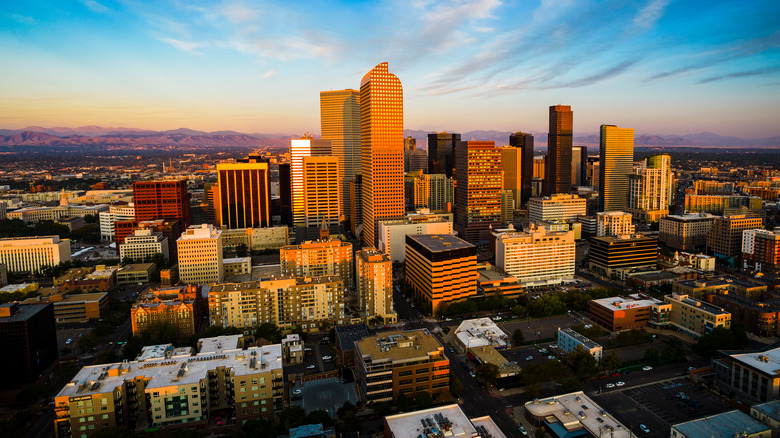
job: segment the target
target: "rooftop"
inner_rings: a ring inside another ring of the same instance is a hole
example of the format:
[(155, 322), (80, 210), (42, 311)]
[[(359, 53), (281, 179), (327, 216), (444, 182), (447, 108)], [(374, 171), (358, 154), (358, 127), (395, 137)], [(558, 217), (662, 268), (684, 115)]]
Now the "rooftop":
[(756, 352), (740, 354), (735, 354), (730, 356), (731, 358), (740, 362), (744, 365), (758, 370), (769, 375), (780, 376), (780, 347), (762, 352)]
[(780, 400), (776, 400), (753, 405), (750, 409), (756, 411), (776, 421), (780, 421)]
[(407, 235), (406, 238), (409, 239), (414, 240), (432, 252), (441, 252), (464, 248), (471, 248), (475, 246), (451, 234), (422, 234), (420, 235)]
[(117, 273), (124, 273), (126, 274), (132, 272), (145, 272), (154, 267), (154, 263), (135, 263), (124, 266), (121, 270), (117, 271)]
[[(554, 429), (561, 429), (559, 435), (565, 434), (569, 431), (573, 431), (584, 428), (589, 432), (590, 436), (609, 436), (613, 438), (629, 438), (634, 436), (627, 428), (610, 414), (602, 409), (597, 403), (580, 391), (573, 393), (561, 395), (545, 399), (536, 399), (525, 404), (526, 411), (533, 417), (544, 420)], [(597, 418), (601, 418), (602, 422), (598, 422)]]
[(63, 296), (61, 301), (52, 301), (56, 307), (59, 302), (65, 303), (80, 302), (98, 302), (106, 298), (107, 298), (108, 294), (104, 292), (99, 292), (95, 293), (73, 294)]
[(39, 285), (36, 283), (20, 283), (16, 284), (10, 284), (0, 288), (0, 293), (11, 293), (23, 290), (28, 288), (37, 289)]
[(233, 258), (224, 258), (223, 260), (223, 264), (242, 264), (247, 263), (251, 264), (251, 257), (237, 257)]
[(221, 353), (238, 349), (240, 341), (244, 336), (239, 334), (237, 335), (226, 335), (202, 339), (199, 342), (199, 354)]
[(689, 437), (730, 438), (737, 436), (750, 436), (762, 432), (771, 432), (770, 427), (740, 411), (735, 410), (674, 425), (671, 427)]
[(363, 323), (357, 324), (342, 326), (338, 326), (335, 328), (336, 336), (342, 352), (354, 350), (354, 342), (369, 336), (369, 332), (367, 326)]
[(195, 225), (191, 226), (179, 237), (177, 241), (197, 240), (206, 239), (218, 239), (221, 235), (222, 231), (212, 225), (208, 224), (203, 224), (199, 226)]
[(696, 307), (714, 315), (720, 315), (729, 314), (731, 313), (720, 307), (710, 304), (706, 302), (689, 297), (686, 295), (671, 294), (664, 297), (669, 299), (674, 300)]
[(459, 438), (470, 438), (478, 433), (477, 427), (481, 426), (495, 438), (506, 438), (490, 417), (481, 417), (470, 420), (457, 404), (452, 404), (423, 410), (389, 416), (385, 417), (386, 426), (394, 437), (414, 438), (427, 436), (426, 431), (435, 435), (438, 431), (448, 437)]
[(0, 323), (19, 322), (26, 321), (31, 318), (44, 309), (49, 305), (49, 303), (33, 304), (25, 304), (21, 305), (17, 303), (8, 303), (4, 304), (0, 304), (0, 316)]
[(628, 297), (611, 297), (592, 300), (594, 302), (612, 311), (625, 310), (625, 309), (643, 307), (658, 305), (662, 305), (665, 303), (651, 297), (637, 294), (635, 294)]
[(429, 333), (426, 328), (421, 330), (384, 332), (380, 335), (365, 338), (355, 342), (357, 349), (365, 361), (374, 363), (381, 362), (404, 362), (429, 356), (433, 353), (443, 353), (443, 347), (436, 338)]
[(97, 279), (102, 279), (107, 278), (113, 275), (117, 271), (122, 267), (118, 266), (110, 266), (98, 265), (94, 271), (82, 277), (86, 280)]
[(455, 333), (457, 338), (462, 345), (467, 348), (486, 346), (492, 346), (496, 348), (505, 348), (507, 345), (507, 334), (502, 331), (490, 318), (479, 318), (477, 319), (464, 320), (457, 329)]
[(692, 213), (680, 215), (669, 215), (661, 219), (664, 220), (684, 221), (703, 220), (714, 220), (715, 216), (707, 213), (702, 212), (700, 213)]
[(591, 350), (595, 348), (602, 348), (599, 344), (586, 337), (579, 333), (569, 328), (562, 329), (558, 328), (559, 332), (562, 332), (575, 339), (582, 344), (586, 349)]

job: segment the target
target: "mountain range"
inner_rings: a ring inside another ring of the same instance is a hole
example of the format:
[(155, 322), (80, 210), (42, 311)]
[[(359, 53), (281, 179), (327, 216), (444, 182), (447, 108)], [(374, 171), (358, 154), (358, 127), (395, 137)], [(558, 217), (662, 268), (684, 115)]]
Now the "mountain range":
[[(291, 138), (297, 138), (296, 134), (278, 133), (255, 133), (249, 134), (232, 131), (207, 132), (183, 128), (164, 131), (158, 131), (119, 127), (84, 126), (75, 128), (58, 127), (48, 128), (31, 126), (20, 129), (0, 129), (0, 146), (70, 146), (74, 145), (141, 146), (166, 145), (217, 147), (223, 146), (242, 147), (282, 147), (288, 145)], [(675, 135), (642, 134), (635, 137), (635, 146), (735, 147), (780, 147), (780, 137), (753, 139), (723, 136), (708, 132), (695, 133), (697, 134)], [(495, 141), (497, 145), (507, 144), (511, 131), (478, 130), (461, 133), (461, 140)], [(574, 136), (574, 143), (589, 146), (597, 146), (599, 142), (599, 133)], [(427, 134), (434, 131), (414, 130), (406, 130), (405, 135), (414, 137), (422, 148), (427, 144)], [(540, 147), (546, 146), (547, 133), (534, 132), (535, 144)]]

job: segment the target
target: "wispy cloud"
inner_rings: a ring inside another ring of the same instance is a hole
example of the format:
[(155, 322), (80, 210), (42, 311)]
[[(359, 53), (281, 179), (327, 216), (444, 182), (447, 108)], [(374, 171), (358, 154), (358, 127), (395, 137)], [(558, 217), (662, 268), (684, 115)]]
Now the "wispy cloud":
[(703, 84), (731, 79), (735, 79), (756, 76), (768, 75), (780, 72), (780, 66), (773, 66), (775, 67), (770, 67), (745, 71), (737, 72), (726, 74), (708, 77), (698, 81), (699, 84)]
[(198, 49), (207, 47), (210, 45), (207, 43), (200, 43), (196, 42), (184, 41), (176, 39), (169, 37), (158, 37), (160, 41), (170, 45), (175, 48), (182, 51), (197, 55), (202, 55), (202, 52), (198, 51)]
[(276, 72), (276, 71), (272, 69), (270, 70), (268, 70), (263, 76), (263, 78), (269, 78), (277, 73)]
[(256, 20), (260, 13), (258, 10), (249, 7), (242, 3), (231, 3), (223, 6), (220, 11), (222, 15), (228, 19), (232, 23), (242, 23)]
[(19, 23), (27, 25), (33, 25), (37, 24), (37, 22), (33, 17), (29, 16), (25, 16), (17, 14), (9, 14), (10, 18)]
[(103, 14), (110, 12), (110, 9), (104, 5), (94, 0), (85, 0), (81, 2), (88, 8), (95, 12)]
[(646, 29), (652, 28), (655, 24), (663, 15), (666, 8), (670, 2), (670, 0), (650, 0), (647, 5), (638, 12), (633, 21), (634, 25)]

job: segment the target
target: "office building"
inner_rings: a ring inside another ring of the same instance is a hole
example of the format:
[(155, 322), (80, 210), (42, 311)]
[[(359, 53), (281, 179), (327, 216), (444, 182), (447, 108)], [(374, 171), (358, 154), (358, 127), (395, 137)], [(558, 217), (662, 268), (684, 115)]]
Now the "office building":
[(576, 350), (579, 347), (590, 353), (599, 363), (603, 353), (603, 347), (585, 336), (569, 328), (562, 329), (558, 327), (557, 338), (557, 345), (561, 352), (569, 353)]
[(600, 171), (599, 158), (601, 158), (598, 155), (594, 156), (589, 156), (587, 159), (587, 180), (588, 184), (591, 188), (595, 190), (599, 190), (599, 175)]
[(617, 276), (621, 270), (649, 267), (656, 268), (658, 251), (657, 240), (649, 237), (622, 235), (618, 236), (592, 237), (589, 258), (589, 268), (592, 272), (606, 277)]
[(605, 236), (614, 236), (635, 234), (635, 227), (632, 223), (632, 214), (620, 211), (611, 211), (609, 212), (601, 212), (596, 214), (596, 236), (602, 237)]
[(124, 243), (126, 238), (140, 229), (149, 229), (153, 232), (160, 232), (168, 241), (168, 246), (169, 260), (172, 262), (178, 261), (176, 241), (182, 235), (181, 221), (177, 220), (169, 220), (159, 219), (148, 221), (118, 221), (114, 223), (116, 244), (118, 246)]
[(551, 196), (532, 198), (528, 201), (529, 219), (533, 221), (566, 220), (573, 220), (580, 216), (586, 215), (587, 209), (587, 200), (576, 195), (564, 194), (556, 194)]
[(133, 334), (138, 334), (154, 324), (166, 323), (175, 327), (179, 335), (183, 337), (190, 336), (196, 333), (206, 313), (207, 304), (201, 294), (201, 287), (196, 285), (162, 287), (145, 291), (138, 299), (131, 309), (131, 321)]
[(118, 221), (131, 221), (135, 220), (135, 211), (134, 204), (130, 203), (129, 204), (123, 203), (110, 205), (108, 211), (99, 213), (99, 222), (101, 238), (102, 241), (115, 241), (114, 228), (114, 223)]
[(279, 163), (278, 166), (279, 171), (280, 217), (280, 225), (284, 225), (289, 227), (293, 227), (292, 210), (292, 187), (291, 164), (289, 163)]
[(633, 173), (634, 137), (634, 130), (630, 128), (622, 128), (612, 125), (601, 125), (600, 142), (599, 193), (599, 211), (603, 212), (616, 211), (625, 211), (628, 206), (629, 196), (629, 175)]
[(557, 105), (549, 107), (549, 129), (547, 154), (545, 158), (545, 166), (543, 194), (547, 196), (560, 193), (570, 193), (572, 186), (571, 174), (573, 127), (573, 113), (570, 106)]
[(203, 224), (199, 226), (193, 226), (187, 229), (177, 241), (179, 278), (183, 282), (189, 284), (204, 284), (224, 281), (222, 231), (209, 224)]
[(446, 436), (463, 437), (506, 438), (506, 436), (489, 415), (477, 418), (468, 418), (458, 404), (451, 404), (422, 410), (387, 416), (384, 419), (384, 436), (390, 438), (413, 437), (418, 436), (421, 424), (425, 424), (424, 428), (429, 429), (434, 436), (437, 432)]
[(456, 192), (455, 229), (464, 240), (474, 243), (488, 240), (491, 228), (501, 227), (501, 191), (502, 187), (501, 150), (494, 146), (494, 142), (480, 141), (463, 142), (456, 148), (457, 188)]
[(671, 215), (659, 219), (659, 241), (670, 248), (685, 251), (693, 251), (705, 248), (707, 243), (707, 237), (712, 227), (716, 217), (706, 213), (701, 213), (697, 214)]
[[(303, 136), (299, 139), (292, 139), (290, 147), (292, 208), (293, 222), (294, 226), (299, 227), (306, 227), (307, 222), (305, 200), (306, 194), (305, 183), (304, 158), (309, 157), (318, 157), (329, 156), (331, 153), (331, 145), (329, 140), (315, 140), (310, 137)], [(327, 175), (328, 177), (333, 176), (336, 181), (338, 178), (338, 163), (336, 162), (336, 171), (334, 175)], [(338, 183), (335, 188), (338, 190)]]
[(722, 353), (712, 361), (712, 367), (715, 374), (714, 383), (718, 389), (727, 394), (733, 394), (737, 397), (756, 402), (766, 402), (780, 399), (780, 376), (777, 372), (780, 367), (780, 348), (772, 348), (761, 351), (733, 354)]
[(503, 176), (502, 186), (503, 190), (507, 190), (512, 191), (513, 199), (518, 201), (518, 206), (521, 198), (522, 170), (522, 149), (510, 146), (498, 147), (501, 153), (501, 169)]
[(611, 332), (615, 332), (645, 327), (649, 324), (659, 325), (667, 324), (670, 320), (672, 305), (641, 294), (635, 294), (628, 297), (612, 297), (588, 301), (587, 308), (589, 318)]
[(217, 169), (219, 192), (217, 214), (217, 221), (222, 229), (241, 228), (259, 228), (271, 226), (270, 211), (270, 163), (256, 156), (250, 156), (232, 163), (217, 163)]
[(670, 323), (680, 331), (694, 338), (698, 338), (704, 335), (711, 333), (716, 327), (722, 327), (727, 329), (731, 327), (731, 313), (720, 307), (698, 300), (687, 295), (682, 295), (673, 293), (664, 297), (664, 302), (671, 304)]
[(42, 236), (38, 237), (0, 238), (0, 262), (6, 266), (8, 273), (21, 272), (40, 273), (42, 269), (51, 266), (55, 266), (63, 262), (71, 261), (71, 243), (69, 239), (60, 240), (59, 236)]
[[(545, 172), (546, 160), (544, 155), (540, 156), (535, 156), (533, 162), (533, 173), (532, 180), (544, 180)], [(535, 196), (541, 196), (541, 191)]]
[(363, 246), (377, 248), (377, 221), (400, 218), (404, 216), (403, 154), (403, 92), (400, 80), (388, 71), (388, 63), (384, 62), (377, 65), (362, 78), (360, 89), (362, 171)]
[(496, 265), (498, 270), (514, 277), (525, 288), (553, 285), (574, 279), (575, 267), (575, 248), (574, 231), (548, 231), (544, 228), (531, 224), (527, 232), (517, 232), (503, 233), (496, 236)]
[(434, 400), (446, 398), (449, 394), (449, 361), (444, 352), (444, 348), (435, 336), (424, 330), (382, 332), (381, 336), (367, 337), (355, 342), (355, 372), (359, 395), (363, 403), (393, 402), (402, 394), (413, 401), (420, 392), (428, 392)]
[(148, 258), (150, 258), (156, 254), (161, 254), (166, 260), (170, 260), (169, 247), (168, 239), (160, 232), (156, 232), (148, 228), (146, 229), (136, 229), (132, 235), (126, 237), (124, 243), (119, 245), (119, 252), (120, 260), (130, 259), (134, 261), (143, 261)]
[(141, 434), (151, 429), (161, 431), (165, 436), (177, 429), (205, 428), (219, 410), (234, 410), (236, 424), (259, 418), (271, 419), (281, 411), (284, 391), (281, 346), (277, 344), (241, 349), (232, 337), (200, 339), (201, 351), (193, 356), (190, 348), (173, 348), (170, 344), (145, 347), (143, 354), (137, 360), (83, 367), (69, 383), (54, 397), (54, 437), (86, 436), (104, 428), (119, 427)]
[(557, 395), (552, 397), (532, 400), (525, 403), (526, 417), (532, 425), (552, 434), (552, 436), (561, 437), (581, 436), (605, 438), (634, 438), (638, 435), (633, 434), (630, 428), (623, 424), (583, 392), (579, 392)]
[(351, 203), (349, 193), (349, 183), (355, 176), (361, 172), (361, 149), (360, 94), (358, 90), (346, 89), (344, 90), (324, 91), (320, 93), (321, 139), (331, 142), (331, 155), (338, 159), (340, 188), (342, 187), (343, 210), (341, 214), (349, 217), (351, 209)]
[[(516, 204), (519, 207), (525, 205), (532, 195), (531, 190), (534, 173), (535, 162), (534, 155), (534, 138), (532, 134), (521, 132), (519, 131), (509, 135), (509, 146), (520, 149), (518, 166), (520, 173), (520, 194), (515, 196)], [(544, 165), (542, 163), (542, 174), (541, 178), (543, 178), (543, 169)]]
[(696, 180), (693, 184), (693, 194), (700, 195), (732, 195), (735, 191), (735, 183), (726, 181), (727, 182), (708, 180)]
[(700, 418), (682, 423), (675, 424), (671, 426), (671, 436), (677, 438), (696, 438), (700, 437), (717, 438), (730, 438), (734, 437), (747, 438), (767, 438), (772, 436), (772, 429), (768, 426), (755, 419), (743, 412), (736, 410), (726, 412)]
[(224, 327), (237, 327), (249, 333), (263, 323), (274, 324), (284, 331), (300, 328), (306, 331), (313, 331), (346, 324), (344, 299), (345, 283), (339, 276), (303, 277), (284, 276), (258, 281), (212, 284), (208, 294), (209, 324)]
[(629, 201), (627, 210), (634, 216), (635, 220), (645, 223), (655, 222), (669, 214), (669, 206), (672, 202), (672, 190), (673, 182), (671, 170), (671, 157), (667, 154), (649, 156), (643, 160), (639, 168), (634, 169), (634, 173), (629, 176)]
[(572, 173), (572, 184), (575, 186), (587, 186), (587, 147), (583, 146), (572, 146), (572, 161), (571, 165)]
[(353, 248), (351, 243), (335, 239), (329, 240), (306, 241), (298, 245), (291, 245), (280, 248), (281, 275), (286, 276), (307, 277), (338, 276), (342, 278), (346, 286), (350, 288), (354, 287)]
[(427, 145), (428, 153), (428, 173), (433, 174), (444, 174), (448, 178), (454, 178), (456, 162), (455, 161), (456, 148), (461, 143), (460, 134), (443, 132), (441, 133), (434, 133), (428, 134), (428, 141)]
[(509, 190), (501, 190), (501, 217), (500, 219), (502, 224), (507, 224), (512, 222), (514, 218), (515, 204), (515, 200), (513, 195), (513, 191)]
[(452, 214), (442, 214), (410, 213), (403, 220), (381, 221), (379, 224), (379, 249), (382, 253), (387, 254), (392, 262), (404, 262), (406, 253), (406, 235), (434, 234), (453, 234), (453, 229)]
[(170, 220), (179, 220), (183, 228), (187, 228), (191, 224), (190, 195), (187, 189), (187, 180), (166, 180), (140, 181), (133, 183), (133, 197), (136, 221), (143, 221), (163, 219)]
[(6, 215), (7, 219), (16, 219), (24, 221), (26, 223), (33, 223), (43, 221), (63, 221), (69, 218), (83, 218), (88, 215), (97, 216), (102, 212), (108, 211), (109, 207), (106, 203), (96, 205), (63, 205), (52, 207), (26, 207), (17, 209), (12, 211), (8, 211)]
[(114, 288), (116, 281), (116, 273), (120, 268), (120, 266), (116, 266), (96, 265), (95, 267), (73, 268), (62, 275), (54, 279), (53, 284), (58, 288), (60, 292), (71, 292), (76, 290), (85, 291), (100, 291), (105, 292)]
[(414, 174), (408, 174), (405, 179), (407, 203), (407, 208), (411, 207), (415, 210), (422, 209), (426, 209), (436, 212), (442, 211), (447, 212), (451, 211), (454, 198), (454, 180), (443, 174), (426, 174), (416, 173)]
[[(153, 278), (153, 274), (159, 270), (155, 263), (135, 263), (133, 264), (129, 264), (116, 271), (116, 285), (140, 284), (149, 283)], [(159, 273), (163, 273), (161, 269)]]
[(414, 148), (405, 153), (405, 172), (416, 172), (418, 171), (424, 173), (428, 173), (428, 159), (426, 151), (421, 149), (416, 149)]
[(338, 161), (336, 157), (321, 156), (303, 157), (302, 163), (303, 181), (303, 220), (302, 225), (308, 228), (316, 228), (325, 224), (335, 234), (341, 233), (342, 201), (342, 194), (341, 181), (339, 177)]
[(25, 300), (21, 304), (39, 304), (52, 303), (54, 311), (54, 319), (57, 324), (63, 324), (95, 322), (104, 316), (109, 306), (109, 302), (108, 293), (103, 292), (75, 294), (69, 295), (63, 291), (58, 291), (46, 297), (39, 296)]
[(464, 300), (476, 294), (476, 282), (478, 277), (475, 246), (455, 236), (448, 234), (429, 234), (425, 235), (406, 235), (405, 281), (412, 287), (415, 295), (431, 306), (434, 314), (438, 311), (439, 304)]
[(743, 231), (748, 230), (762, 228), (763, 222), (762, 218), (753, 217), (748, 217), (745, 215), (735, 215), (726, 217), (716, 217), (707, 238), (707, 249), (713, 253), (716, 257), (727, 258), (738, 256), (742, 254), (742, 237)]
[(49, 303), (41, 304), (29, 304), (8, 303), (0, 305), (0, 349), (3, 353), (3, 359), (0, 363), (0, 370), (6, 378), (0, 379), (0, 389), (5, 390), (17, 389), (38, 379), (59, 357), (56, 333), (53, 305)]
[(744, 230), (742, 240), (742, 249), (743, 267), (761, 272), (772, 273), (778, 273), (780, 270), (780, 228), (775, 228), (774, 232), (760, 229), (754, 230)]
[(393, 281), (392, 262), (388, 256), (374, 249), (366, 249), (357, 252), (355, 256), (356, 263), (355, 268), (356, 272), (355, 277), (359, 308), (367, 320), (377, 318), (381, 320), (383, 324), (395, 323), (398, 319), (393, 304)]
[(713, 214), (725, 214), (726, 210), (737, 209), (745, 207), (749, 210), (762, 210), (763, 202), (760, 197), (751, 196), (729, 195), (708, 195), (686, 194), (684, 200), (684, 208), (686, 212), (705, 212)]

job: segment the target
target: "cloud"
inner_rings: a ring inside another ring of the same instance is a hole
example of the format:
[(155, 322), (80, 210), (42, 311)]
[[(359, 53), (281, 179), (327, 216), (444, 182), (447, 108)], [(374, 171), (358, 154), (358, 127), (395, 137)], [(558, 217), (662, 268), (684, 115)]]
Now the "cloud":
[(196, 49), (208, 47), (210, 45), (207, 43), (201, 43), (184, 41), (168, 37), (157, 37), (160, 41), (168, 44), (179, 50), (193, 54), (199, 55), (203, 54)]
[(10, 18), (19, 23), (27, 25), (33, 25), (37, 24), (37, 22), (33, 17), (20, 15), (18, 14), (10, 14)]
[(635, 59), (622, 62), (612, 67), (592, 75), (564, 83), (560, 85), (551, 87), (549, 88), (575, 88), (590, 85), (621, 74), (637, 63), (640, 59)]
[(263, 78), (269, 78), (277, 73), (276, 72), (276, 71), (272, 69), (270, 70), (268, 70), (263, 76)]
[(82, 1), (83, 4), (94, 12), (100, 13), (103, 14), (110, 12), (110, 9), (104, 5), (93, 0), (86, 0)]
[(231, 3), (233, 4), (228, 4), (223, 7), (220, 12), (225, 17), (232, 23), (250, 22), (257, 19), (259, 15), (259, 11), (248, 7), (242, 3)]
[(640, 10), (633, 20), (634, 25), (646, 29), (652, 28), (655, 24), (657, 20), (663, 16), (665, 9), (670, 2), (670, 0), (650, 0), (646, 6)]
[(776, 66), (772, 67), (768, 67), (764, 68), (745, 71), (737, 72), (705, 78), (699, 81), (698, 84), (703, 84), (725, 80), (730, 79), (742, 78), (747, 77), (768, 75), (780, 72), (780, 66)]

